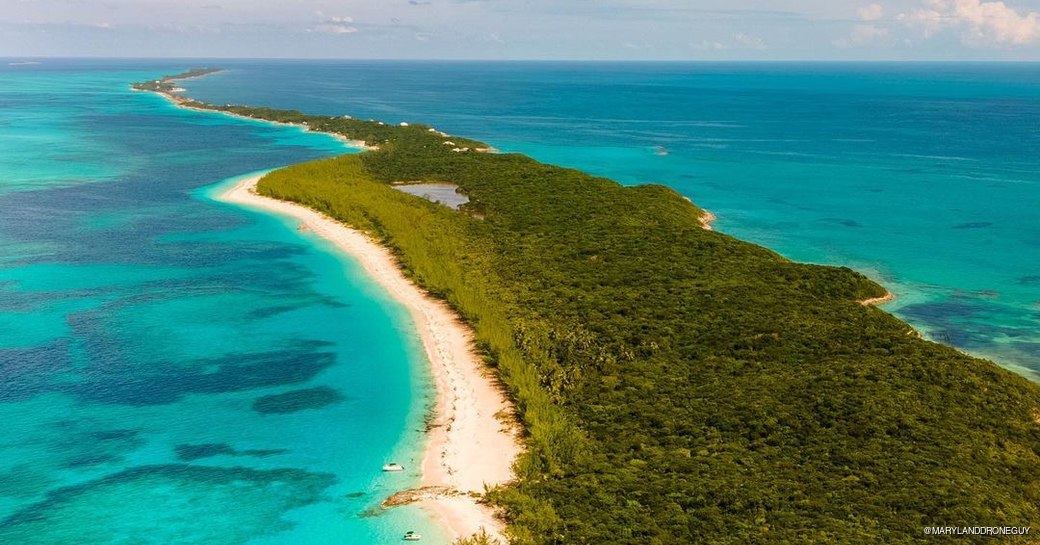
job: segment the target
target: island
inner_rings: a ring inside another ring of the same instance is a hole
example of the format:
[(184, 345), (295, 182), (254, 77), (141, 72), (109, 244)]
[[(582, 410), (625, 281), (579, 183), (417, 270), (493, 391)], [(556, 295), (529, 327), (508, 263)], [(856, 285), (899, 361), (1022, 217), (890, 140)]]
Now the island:
[[(850, 268), (795, 263), (769, 250), (706, 228), (706, 213), (674, 190), (660, 185), (628, 186), (512, 153), (491, 153), (489, 145), (417, 123), (398, 124), (247, 106), (213, 105), (178, 96), (157, 85), (148, 87), (189, 108), (302, 126), (363, 144), (367, 151), (281, 168), (262, 177), (254, 187), (259, 196), (300, 205), (385, 247), (405, 276), (448, 307), (469, 327), (483, 364), (504, 387), (521, 425), (524, 449), (513, 466), (516, 478), (482, 493), (480, 500), (498, 507), (505, 523), (504, 538), (515, 544), (597, 543), (632, 544), (929, 543), (923, 529), (932, 526), (1028, 526), (1040, 518), (1040, 387), (1012, 371), (920, 337), (911, 326), (869, 303), (888, 300), (885, 288)], [(402, 182), (450, 184), (467, 199), (454, 208), (394, 188)], [(967, 542), (990, 542), (992, 536), (966, 536)], [(485, 535), (459, 542), (490, 542)]]

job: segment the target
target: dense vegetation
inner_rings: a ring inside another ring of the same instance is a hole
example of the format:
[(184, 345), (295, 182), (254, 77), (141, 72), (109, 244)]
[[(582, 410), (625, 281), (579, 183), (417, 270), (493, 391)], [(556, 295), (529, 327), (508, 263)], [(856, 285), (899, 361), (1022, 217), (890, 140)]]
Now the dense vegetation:
[(152, 80), (133, 84), (132, 87), (137, 90), (157, 92), (167, 94), (177, 91), (176, 81), (181, 80), (201, 77), (218, 72), (222, 71), (222, 69), (216, 68), (196, 68), (184, 73), (171, 76), (166, 76), (157, 80)]
[[(473, 326), (484, 353), (515, 400), (528, 435), (529, 451), (518, 464), (519, 482), (488, 496), (505, 508), (515, 543), (710, 544), (787, 543), (925, 543), (924, 525), (1027, 525), (1040, 519), (1040, 387), (993, 364), (918, 338), (904, 322), (857, 301), (883, 294), (882, 288), (853, 270), (793, 263), (770, 251), (700, 227), (698, 209), (671, 189), (659, 186), (626, 187), (576, 171), (545, 165), (522, 155), (479, 153), (480, 142), (443, 136), (424, 126), (392, 127), (373, 122), (242, 107), (192, 105), (281, 122), (300, 123), (379, 146), (379, 150), (287, 167), (263, 178), (260, 192), (316, 208), (378, 238), (395, 251), (408, 275), (455, 308)], [(389, 188), (389, 182), (418, 180), (453, 182), (471, 199), (459, 212)]]

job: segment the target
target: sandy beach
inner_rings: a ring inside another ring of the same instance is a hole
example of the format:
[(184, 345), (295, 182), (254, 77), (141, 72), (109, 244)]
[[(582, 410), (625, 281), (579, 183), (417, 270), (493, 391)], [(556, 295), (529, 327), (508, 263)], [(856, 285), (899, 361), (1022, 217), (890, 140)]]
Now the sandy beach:
[(889, 302), (893, 301), (895, 298), (895, 294), (891, 292), (887, 291), (884, 295), (880, 297), (866, 299), (859, 302), (865, 306), (875, 306), (882, 305)]
[[(698, 218), (701, 228), (708, 231), (713, 231), (712, 223), (718, 219), (716, 215), (709, 211), (702, 208), (700, 210), (701, 213)], [(684, 200), (692, 205), (694, 205), (693, 201), (689, 197), (683, 196)]]
[(717, 220), (717, 216), (714, 214), (706, 210), (702, 210), (703, 214), (699, 217), (699, 221), (701, 226), (704, 230), (713, 231), (712, 223)]
[[(175, 106), (185, 109), (198, 112), (221, 115), (243, 120), (274, 125), (296, 127), (308, 131), (319, 132), (337, 139), (350, 147), (365, 150), (376, 150), (376, 146), (371, 146), (362, 140), (352, 140), (340, 134), (332, 132), (315, 131), (306, 124), (288, 123), (258, 119), (225, 111), (196, 107), (192, 105), (192, 100), (176, 94), (158, 91), (143, 91), (152, 92), (164, 98)], [(187, 78), (177, 78), (175, 80), (192, 79), (206, 75)], [(185, 92), (183, 88), (176, 88), (175, 92)]]
[(429, 361), (437, 392), (434, 423), (430, 430), (422, 467), (422, 486), (428, 492), (408, 491), (396, 496), (408, 497), (425, 508), (446, 528), (452, 539), (468, 536), (483, 530), (504, 544), (503, 526), (491, 508), (477, 502), (484, 489), (513, 480), (512, 465), (521, 449), (512, 417), (513, 408), (497, 382), (475, 351), (471, 332), (444, 303), (430, 296), (404, 276), (389, 251), (363, 234), (309, 208), (255, 194), (255, 187), (261, 175), (242, 180), (218, 198), (224, 201), (293, 218), (299, 221), (301, 230), (308, 230), (334, 243), (338, 248), (354, 257), (371, 277), (407, 309), (413, 319)]

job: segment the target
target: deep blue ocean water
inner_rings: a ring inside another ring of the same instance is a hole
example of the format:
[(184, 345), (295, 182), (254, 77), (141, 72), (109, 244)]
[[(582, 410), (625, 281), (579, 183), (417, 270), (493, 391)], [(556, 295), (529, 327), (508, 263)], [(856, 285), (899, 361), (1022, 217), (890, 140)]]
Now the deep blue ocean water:
[(628, 184), (651, 182), (669, 185), (719, 216), (716, 229), (764, 245), (795, 260), (851, 266), (883, 282), (899, 299), (886, 307), (932, 338), (996, 360), (1033, 378), (1040, 377), (1040, 101), (1040, 64), (844, 64), (538, 63), (226, 62), (229, 71), (188, 83), (190, 94), (204, 100), (294, 108), (316, 113), (347, 114), (384, 120), (426, 122), (448, 132), (481, 139), (505, 151), (519, 151), (550, 163), (574, 167)]
[(191, 64), (45, 61), (38, 65), (0, 65), (0, 423), (0, 544), (213, 544), (396, 543), (404, 531), (418, 528), (435, 542), (439, 531), (423, 513), (408, 508), (372, 517), (367, 512), (391, 492), (416, 483), (416, 472), (382, 475), (381, 464), (395, 459), (417, 469), (423, 417), (430, 393), (425, 364), (407, 314), (366, 278), (358, 266), (289, 221), (213, 201), (219, 183), (244, 173), (346, 152), (338, 140), (301, 131), (177, 109), (158, 96), (130, 91), (129, 83), (188, 68)]

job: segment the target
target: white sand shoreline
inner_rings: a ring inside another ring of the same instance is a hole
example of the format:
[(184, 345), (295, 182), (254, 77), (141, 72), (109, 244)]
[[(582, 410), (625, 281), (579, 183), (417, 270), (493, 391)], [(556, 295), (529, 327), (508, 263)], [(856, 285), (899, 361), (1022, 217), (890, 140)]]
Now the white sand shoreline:
[(886, 291), (883, 296), (872, 298), (870, 298), (859, 301), (861, 305), (868, 306), (880, 306), (892, 301), (896, 298), (895, 294), (890, 291)]
[(444, 487), (452, 492), (431, 495), (417, 502), (435, 517), (453, 540), (483, 531), (505, 544), (503, 525), (491, 508), (478, 502), (476, 495), (483, 493), (486, 486), (496, 486), (513, 480), (512, 464), (521, 450), (515, 425), (500, 416), (513, 414), (513, 407), (475, 350), (471, 332), (447, 305), (427, 294), (404, 276), (391, 252), (362, 233), (304, 206), (258, 195), (254, 188), (262, 175), (244, 178), (218, 198), (223, 201), (296, 219), (305, 228), (326, 239), (358, 261), (366, 273), (408, 310), (419, 334), (429, 362), (437, 393), (434, 424), (430, 431), (422, 465), (422, 487)]
[[(156, 91), (144, 91), (154, 93), (162, 97), (175, 106), (184, 109), (202, 113), (221, 115), (250, 122), (268, 124), (277, 126), (296, 127), (308, 132), (313, 132), (327, 135), (340, 141), (349, 147), (368, 151), (378, 149), (377, 147), (369, 145), (364, 140), (353, 140), (337, 133), (321, 131), (316, 131), (306, 124), (288, 123), (255, 118), (221, 110), (201, 108), (193, 106), (191, 99), (179, 95)], [(180, 79), (192, 79), (206, 76), (202, 75), (189, 78), (177, 78)]]
[(716, 215), (709, 211), (702, 209), (702, 215), (698, 219), (703, 230), (714, 231), (712, 223), (718, 219)]
[[(520, 428), (511, 420), (502, 420), (498, 415), (515, 416), (515, 409), (475, 351), (471, 332), (444, 303), (431, 297), (405, 277), (389, 251), (362, 233), (304, 206), (257, 195), (254, 190), (262, 174), (242, 179), (233, 187), (216, 198), (223, 201), (297, 219), (302, 227), (330, 241), (338, 248), (354, 257), (371, 277), (410, 312), (424, 347), (436, 388), (435, 417), (424, 453), (421, 487), (441, 488), (449, 491), (417, 501), (443, 526), (452, 540), (482, 532), (506, 545), (504, 526), (491, 508), (478, 502), (476, 495), (484, 493), (485, 487), (494, 487), (514, 480), (512, 465), (522, 450), (518, 437)], [(174, 106), (200, 112), (227, 116), (254, 122), (296, 127), (313, 132), (310, 126), (257, 119), (225, 111), (196, 108), (186, 97), (155, 91)], [(352, 140), (340, 134), (318, 131), (340, 140), (350, 147), (371, 150), (376, 148), (360, 140)]]

